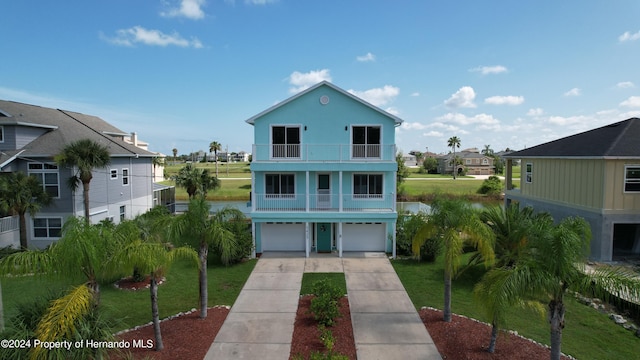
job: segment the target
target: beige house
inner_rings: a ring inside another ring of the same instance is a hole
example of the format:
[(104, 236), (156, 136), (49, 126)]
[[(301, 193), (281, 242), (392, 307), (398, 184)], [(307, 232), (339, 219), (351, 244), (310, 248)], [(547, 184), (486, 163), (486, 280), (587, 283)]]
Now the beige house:
[[(630, 119), (505, 155), (506, 161), (506, 204), (516, 202), (523, 206), (532, 206), (535, 210), (549, 212), (557, 220), (570, 216), (580, 216), (590, 223), (592, 232), (591, 249), (591, 258), (598, 261), (611, 261), (619, 258), (640, 256), (640, 118)], [(512, 177), (512, 162), (521, 159), (521, 184), (519, 189), (511, 189)]]
[[(455, 156), (460, 159), (462, 163), (459, 163), (456, 168), (457, 174), (463, 174), (466, 168), (466, 175), (494, 175), (495, 173), (494, 159), (481, 153), (477, 148), (471, 148), (456, 152)], [(438, 158), (438, 173), (445, 174), (451, 174), (454, 170), (454, 165), (453, 152)]]

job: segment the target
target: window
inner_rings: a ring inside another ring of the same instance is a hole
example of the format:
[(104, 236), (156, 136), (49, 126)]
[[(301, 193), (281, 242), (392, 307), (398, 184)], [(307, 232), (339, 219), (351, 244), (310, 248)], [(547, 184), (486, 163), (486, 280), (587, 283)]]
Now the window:
[(487, 158), (483, 158), (482, 161), (482, 165), (489, 165), (489, 160)]
[(118, 178), (118, 174), (117, 169), (111, 169), (110, 172), (110, 177), (113, 181), (113, 179), (117, 179)]
[(531, 163), (527, 163), (526, 166), (525, 179), (526, 183), (532, 183), (532, 174), (533, 164)]
[(58, 167), (56, 164), (42, 163), (28, 163), (28, 174), (37, 178), (43, 186), (43, 189), (53, 198), (59, 198), (59, 180)]
[(466, 166), (467, 165), (471, 165), (472, 161), (471, 159), (465, 159)]
[(265, 176), (266, 194), (268, 198), (293, 198), (295, 194), (295, 184), (294, 186), (295, 176), (292, 174), (266, 174)]
[(125, 168), (123, 169), (122, 170), (122, 185), (125, 186), (129, 185), (129, 170)]
[(62, 225), (62, 218), (33, 218), (33, 226), (34, 238), (57, 238), (61, 237)]
[(120, 221), (124, 221), (125, 220), (126, 212), (126, 206), (120, 206), (119, 211), (120, 217)]
[(4, 127), (2, 126), (0, 126), (0, 143), (4, 142)]
[(352, 130), (352, 156), (355, 158), (380, 158), (381, 129), (379, 126), (354, 126)]
[(354, 197), (359, 198), (382, 198), (383, 178), (381, 174), (354, 174), (353, 190)]
[(275, 158), (300, 158), (300, 126), (272, 126), (272, 156)]
[(640, 192), (640, 165), (635, 166), (625, 166), (625, 183), (624, 192)]

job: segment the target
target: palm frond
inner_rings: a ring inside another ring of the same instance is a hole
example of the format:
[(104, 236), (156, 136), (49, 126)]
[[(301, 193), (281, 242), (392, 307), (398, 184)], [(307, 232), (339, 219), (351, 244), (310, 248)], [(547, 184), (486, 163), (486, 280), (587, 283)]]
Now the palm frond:
[(51, 274), (55, 269), (57, 264), (52, 257), (50, 250), (25, 250), (27, 251), (17, 252), (7, 256), (0, 260), (0, 274), (5, 275), (21, 275), (34, 273), (35, 274)]

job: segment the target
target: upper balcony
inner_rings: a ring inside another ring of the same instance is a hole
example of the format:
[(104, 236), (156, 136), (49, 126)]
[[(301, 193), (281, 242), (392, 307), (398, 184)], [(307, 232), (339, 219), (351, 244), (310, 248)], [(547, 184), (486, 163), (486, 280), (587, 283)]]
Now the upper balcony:
[(277, 162), (281, 161), (298, 162), (395, 162), (396, 150), (395, 145), (367, 144), (253, 144), (253, 162)]

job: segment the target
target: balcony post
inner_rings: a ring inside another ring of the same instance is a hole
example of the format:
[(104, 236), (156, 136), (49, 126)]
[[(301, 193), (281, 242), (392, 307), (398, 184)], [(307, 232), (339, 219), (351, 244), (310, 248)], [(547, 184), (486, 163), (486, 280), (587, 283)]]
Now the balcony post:
[(339, 170), (339, 212), (342, 212), (343, 210), (343, 172)]
[(339, 222), (338, 225), (338, 244), (339, 256), (341, 259), (343, 255), (343, 251), (342, 230), (342, 222)]
[(309, 200), (310, 199), (309, 192), (309, 172), (307, 169), (306, 174), (306, 180), (305, 178), (306, 183), (305, 188), (306, 186), (305, 197), (305, 206), (306, 212), (309, 212), (310, 211), (310, 207)]

